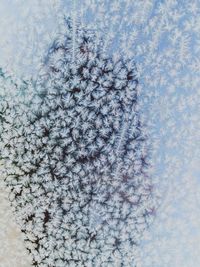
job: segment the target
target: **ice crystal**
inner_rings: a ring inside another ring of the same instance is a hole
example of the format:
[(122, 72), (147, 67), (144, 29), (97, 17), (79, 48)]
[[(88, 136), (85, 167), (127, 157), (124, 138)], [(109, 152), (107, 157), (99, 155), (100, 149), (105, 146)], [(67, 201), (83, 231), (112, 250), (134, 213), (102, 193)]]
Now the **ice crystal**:
[(95, 32), (77, 22), (75, 29), (71, 19), (65, 19), (63, 30), (50, 48), (37, 81), (25, 81), (20, 84), (15, 84), (10, 77), (7, 77), (8, 84), (5, 83), (6, 76), (2, 73), (6, 93), (1, 95), (1, 157), (4, 162), (3, 174), (7, 185), (10, 189), (10, 200), (15, 209), (21, 229), (25, 234), (26, 246), (33, 256), (33, 266), (55, 267), (64, 266), (135, 266), (134, 252), (139, 243), (142, 234), (152, 220), (154, 213), (154, 205), (152, 199), (152, 185), (151, 180), (147, 172), (149, 164), (147, 137), (145, 130), (140, 120), (137, 102), (138, 98), (138, 80), (136, 67), (133, 59), (109, 56), (102, 49), (102, 40), (96, 39)]

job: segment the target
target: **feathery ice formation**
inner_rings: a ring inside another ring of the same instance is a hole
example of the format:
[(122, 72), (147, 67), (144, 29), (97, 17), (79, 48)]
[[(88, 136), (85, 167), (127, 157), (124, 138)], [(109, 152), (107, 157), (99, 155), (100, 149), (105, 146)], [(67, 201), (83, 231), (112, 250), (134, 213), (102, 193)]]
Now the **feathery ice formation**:
[(75, 58), (74, 62), (72, 56), (73, 28), (70, 20), (66, 20), (64, 30), (53, 44), (49, 51), (39, 78), (35, 84), (33, 81), (16, 83), (2, 73), (1, 86), (5, 91), (1, 93), (0, 112), (1, 127), (0, 140), (1, 159), (4, 164), (3, 175), (10, 190), (10, 199), (15, 211), (22, 231), (25, 235), (26, 247), (32, 253), (33, 261), (33, 266), (46, 267), (78, 266), (82, 267), (135, 266), (134, 253), (143, 232), (148, 226), (154, 215), (154, 207), (152, 199), (152, 183), (148, 173), (148, 153), (147, 138), (144, 132), (139, 118), (137, 102), (138, 98), (137, 88), (138, 84), (137, 72), (133, 60), (127, 60), (106, 55), (102, 50), (102, 42), (98, 42), (94, 33), (78, 25), (76, 29)]

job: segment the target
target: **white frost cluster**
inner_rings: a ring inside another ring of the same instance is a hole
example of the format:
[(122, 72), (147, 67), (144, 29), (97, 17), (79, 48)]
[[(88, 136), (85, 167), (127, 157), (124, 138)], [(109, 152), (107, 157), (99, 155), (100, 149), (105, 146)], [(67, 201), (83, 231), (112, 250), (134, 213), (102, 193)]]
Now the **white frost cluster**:
[[(141, 123), (147, 125), (148, 139), (151, 143), (151, 161), (152, 167), (147, 169), (148, 175), (151, 175), (154, 186), (154, 194), (160, 194), (159, 208), (156, 205), (156, 215), (151, 226), (140, 239), (140, 245), (134, 248), (135, 266), (140, 267), (200, 267), (200, 259), (198, 247), (200, 238), (199, 224), (200, 220), (199, 209), (200, 197), (199, 168), (200, 148), (199, 144), (200, 134), (199, 86), (200, 80), (200, 0), (144, 0), (140, 1), (126, 0), (58, 0), (25, 1), (19, 0), (2, 0), (0, 4), (7, 1), (7, 10), (11, 10), (9, 3), (15, 3), (18, 8), (21, 4), (26, 18), (22, 24), (30, 27), (17, 28), (14, 35), (10, 34), (9, 45), (5, 38), (1, 38), (1, 60), (4, 56), (8, 65), (8, 69), (22, 70), (37, 69), (46, 45), (53, 36), (48, 36), (49, 30), (60, 28), (61, 34), (55, 45), (57, 53), (53, 48), (49, 50), (49, 56), (45, 57), (44, 67), (37, 86), (22, 84), (29, 92), (33, 89), (33, 95), (37, 95), (36, 89), (47, 97), (49, 88), (64, 88), (63, 83), (79, 85), (84, 81), (76, 71), (90, 52), (90, 59), (87, 64), (93, 62), (92, 55), (101, 49), (101, 56), (114, 62), (133, 58), (137, 68), (137, 104), (136, 109), (143, 112), (142, 116), (136, 117)], [(66, 26), (57, 20), (62, 12), (57, 10), (52, 16), (50, 3), (59, 3), (67, 16), (73, 18), (73, 22), (79, 21), (86, 29), (90, 29), (90, 33), (86, 30), (86, 35), (92, 36), (89, 43), (92, 47), (92, 53), (87, 49), (81, 47), (81, 53), (76, 49), (82, 40), (75, 35), (84, 29), (78, 29), (78, 24), (74, 23), (71, 30), (65, 35)], [(122, 156), (124, 152), (124, 138), (127, 133), (126, 128), (129, 123), (125, 121), (130, 116), (126, 116), (115, 146), (117, 154)], [(89, 213), (90, 227), (95, 231), (102, 221), (102, 214), (92, 206)], [(37, 104), (31, 105), (29, 114), (33, 114), (33, 105), (39, 114), (47, 112), (52, 105), (59, 105), (59, 99), (53, 104), (52, 99), (41, 108), (41, 97), (34, 99)], [(2, 16), (7, 12), (2, 11), (0, 34), (17, 25), (7, 16)], [(80, 132), (78, 119), (73, 121), (74, 127), (72, 138), (79, 138), (90, 124), (83, 124)], [(87, 104), (92, 93), (80, 95), (79, 88), (73, 92), (82, 106), (84, 97)], [(112, 177), (116, 177), (124, 165), (117, 162), (113, 167)], [(27, 12), (31, 5), (30, 3), (36, 3), (32, 10), (36, 15), (31, 22), (31, 12)], [(88, 146), (88, 153), (96, 155), (96, 146)], [(65, 81), (67, 70), (71, 71), (73, 79)], [(6, 86), (6, 92), (10, 87), (12, 92), (16, 90), (14, 82)], [(90, 74), (85, 68), (82, 73), (86, 80), (90, 78)], [(52, 127), (62, 127), (56, 116)], [(98, 136), (106, 135), (106, 127), (103, 126)], [(100, 184), (96, 184), (98, 195), (104, 197), (100, 188)], [(72, 68), (66, 64), (77, 60), (78, 64)], [(116, 109), (117, 114), (121, 114), (124, 102)], [(87, 114), (92, 108), (96, 110), (98, 106), (92, 107), (83, 107)], [(80, 143), (79, 150), (76, 157), (85, 152)], [(106, 113), (110, 106), (110, 102), (100, 111)], [(107, 79), (100, 81), (108, 83), (116, 78)], [(28, 109), (25, 105), (20, 106), (24, 106), (23, 119)], [(97, 134), (91, 128), (91, 139)], [(11, 40), (20, 41), (22, 45), (16, 45)], [(34, 132), (36, 128), (26, 127), (30, 132)], [(28, 97), (32, 98), (31, 94), (26, 93), (26, 102)], [(122, 66), (122, 76), (127, 72)], [(55, 148), (55, 154), (60, 153), (59, 148)], [(142, 132), (146, 137), (145, 129), (141, 126)], [(105, 265), (117, 266), (116, 262)], [(117, 156), (112, 152), (108, 158)], [(106, 159), (103, 170), (108, 166)], [(3, 79), (1, 89), (6, 85)], [(27, 189), (26, 196), (32, 196)], [(37, 195), (42, 189), (36, 188)], [(98, 69), (102, 58), (98, 59)], [(81, 114), (81, 110), (76, 110), (76, 114)], [(96, 165), (98, 161), (96, 157), (93, 161)], [(35, 136), (27, 142), (36, 140)], [(146, 152), (146, 140), (143, 144)], [(136, 67), (131, 62), (131, 69)], [(97, 120), (96, 125), (103, 125)], [(10, 49), (12, 45), (18, 50)], [(113, 91), (105, 96), (110, 97)], [(73, 107), (70, 112), (73, 118)], [(56, 184), (58, 189), (65, 190)], [(107, 145), (105, 155), (109, 151)], [(49, 24), (49, 18), (54, 20)], [(49, 142), (45, 137), (43, 142)], [(37, 3), (44, 3), (38, 7)], [(68, 35), (68, 42), (64, 44)], [(64, 53), (67, 48), (69, 53)], [(92, 84), (89, 89), (94, 89)], [(136, 165), (141, 165), (139, 160)], [(101, 142), (97, 147), (101, 148)], [(5, 150), (9, 156), (9, 150)], [(29, 55), (33, 57), (31, 61)], [(24, 180), (29, 181), (28, 177)]]
[(139, 118), (139, 113), (137, 104), (138, 96), (137, 88), (138, 84), (137, 72), (134, 62), (120, 57), (109, 57), (102, 49), (102, 42), (97, 42), (93, 32), (77, 23), (76, 28), (75, 63), (72, 56), (73, 40), (73, 24), (70, 19), (65, 19), (62, 32), (50, 48), (37, 82), (22, 82), (18, 85), (9, 77), (2, 73), (2, 80), (4, 80), (5, 93), (1, 95), (1, 154), (4, 164), (2, 173), (10, 190), (10, 200), (15, 209), (21, 229), (25, 236), (26, 245), (33, 257), (33, 265), (41, 267), (82, 266), (121, 266), (132, 267), (136, 265), (135, 253), (143, 232), (150, 224), (155, 213), (152, 183), (147, 171), (149, 165), (147, 136)]

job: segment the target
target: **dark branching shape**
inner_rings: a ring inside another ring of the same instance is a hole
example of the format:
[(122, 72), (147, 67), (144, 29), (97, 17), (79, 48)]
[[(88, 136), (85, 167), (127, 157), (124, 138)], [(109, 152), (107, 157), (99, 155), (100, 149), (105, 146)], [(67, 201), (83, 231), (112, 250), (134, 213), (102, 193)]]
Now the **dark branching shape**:
[(148, 176), (148, 153), (146, 136), (139, 119), (137, 103), (137, 91), (138, 81), (136, 69), (132, 60), (124, 60), (120, 58), (112, 58), (104, 54), (101, 43), (97, 41), (94, 34), (78, 25), (76, 29), (75, 60), (72, 56), (73, 29), (70, 20), (65, 20), (65, 30), (53, 44), (46, 59), (43, 70), (37, 83), (23, 83), (19, 86), (13, 84), (12, 98), (2, 94), (0, 115), (1, 121), (1, 157), (4, 163), (3, 175), (10, 190), (10, 199), (14, 207), (22, 230), (25, 234), (27, 248), (33, 254), (33, 266), (44, 267), (81, 266), (79, 267), (135, 266), (134, 257), (134, 250), (138, 245), (143, 231), (147, 228), (153, 217), (154, 209), (152, 198), (152, 185), (151, 180)]

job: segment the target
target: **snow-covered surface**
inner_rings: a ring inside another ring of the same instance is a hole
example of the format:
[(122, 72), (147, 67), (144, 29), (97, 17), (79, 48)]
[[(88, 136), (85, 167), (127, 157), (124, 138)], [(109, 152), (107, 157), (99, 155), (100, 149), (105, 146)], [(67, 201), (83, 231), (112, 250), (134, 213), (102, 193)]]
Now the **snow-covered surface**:
[[(148, 0), (140, 1), (108, 1), (104, 0), (99, 2), (86, 0), (76, 1), (75, 5), (71, 1), (19, 1), (15, 0), (11, 1), (1, 0), (0, 7), (0, 21), (1, 25), (0, 32), (1, 41), (0, 46), (0, 64), (17, 76), (35, 74), (52, 37), (57, 30), (58, 20), (58, 13), (54, 7), (59, 2), (64, 6), (63, 10), (67, 15), (76, 11), (78, 19), (90, 26), (101, 36), (105, 36), (106, 42), (105, 49), (118, 53), (131, 55), (135, 57), (140, 74), (141, 90), (141, 106), (144, 111), (144, 120), (148, 125), (154, 147), (153, 168), (152, 172), (157, 189), (161, 195), (161, 204), (157, 211), (157, 216), (149, 230), (144, 237), (141, 247), (141, 256), (138, 260), (138, 267), (166, 267), (170, 266), (177, 267), (200, 267), (200, 254), (198, 249), (200, 240), (200, 215), (199, 211), (200, 203), (200, 172), (199, 168), (200, 118), (199, 104), (200, 100), (199, 92), (200, 76), (200, 0), (194, 0), (190, 2), (186, 0), (180, 1), (173, 0), (159, 1)], [(6, 223), (1, 221), (2, 226)]]

